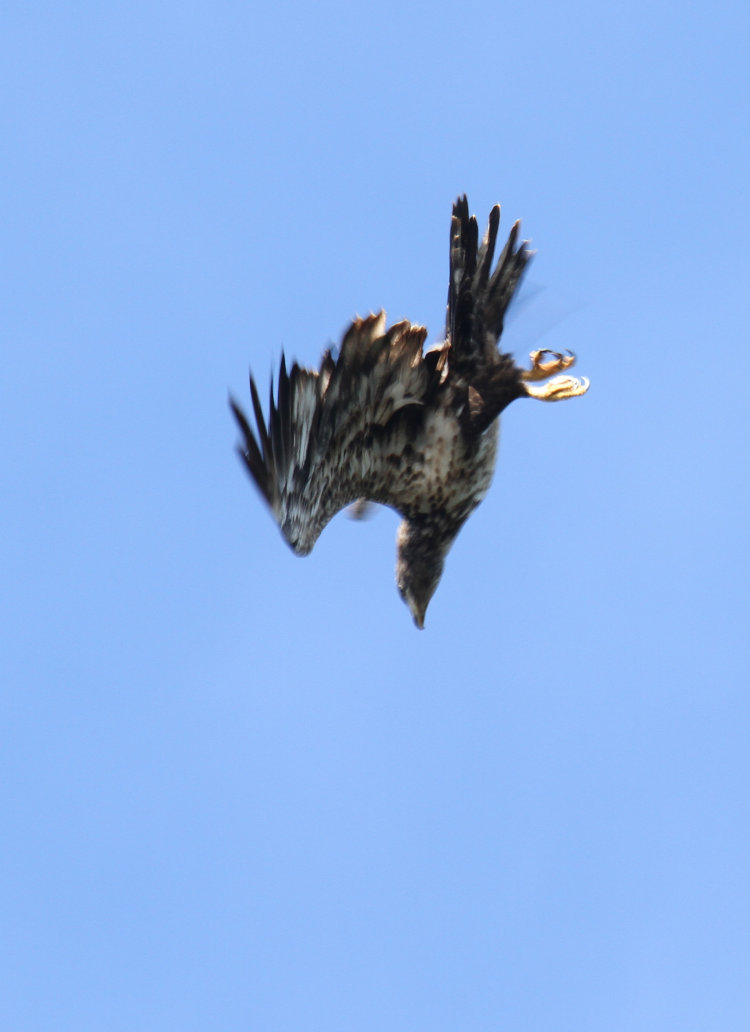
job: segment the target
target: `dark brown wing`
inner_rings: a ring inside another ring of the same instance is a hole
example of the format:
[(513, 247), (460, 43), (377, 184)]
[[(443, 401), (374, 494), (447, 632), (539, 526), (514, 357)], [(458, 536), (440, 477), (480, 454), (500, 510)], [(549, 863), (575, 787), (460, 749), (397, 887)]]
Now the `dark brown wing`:
[(269, 417), (265, 421), (254, 378), (249, 380), (257, 432), (253, 430), (243, 411), (231, 397), (229, 401), (243, 435), (239, 453), (294, 552), (308, 554), (323, 528), (336, 512), (357, 499), (364, 498), (398, 506), (389, 489), (391, 465), (411, 443), (395, 415), (408, 407), (424, 407), (437, 379), (434, 366), (422, 358), (426, 329), (403, 321), (385, 331), (385, 312), (354, 321), (344, 336), (337, 359), (327, 351), (317, 372), (293, 365), (288, 373), (282, 356), (276, 400), (271, 389)]
[(532, 255), (526, 240), (516, 247), (520, 224), (518, 220), (513, 226), (495, 269), (491, 271), (500, 219), (500, 206), (495, 206), (490, 213), (487, 232), (479, 247), (476, 217), (469, 216), (468, 199), (463, 195), (454, 203), (451, 224), (450, 247), (450, 272), (446, 322), (446, 339), (451, 345), (450, 367), (458, 373), (474, 372), (487, 361), (495, 364), (497, 343), (502, 333), (505, 313)]

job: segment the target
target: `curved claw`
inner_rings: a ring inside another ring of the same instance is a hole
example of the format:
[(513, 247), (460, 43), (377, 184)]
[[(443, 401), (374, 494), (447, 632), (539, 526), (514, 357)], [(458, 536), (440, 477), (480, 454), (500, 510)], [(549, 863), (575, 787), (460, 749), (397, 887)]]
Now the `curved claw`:
[(522, 381), (529, 382), (541, 380), (570, 368), (575, 362), (575, 355), (568, 350), (565, 354), (546, 349), (531, 351), (530, 358), (532, 364), (531, 369), (523, 371), (521, 375)]

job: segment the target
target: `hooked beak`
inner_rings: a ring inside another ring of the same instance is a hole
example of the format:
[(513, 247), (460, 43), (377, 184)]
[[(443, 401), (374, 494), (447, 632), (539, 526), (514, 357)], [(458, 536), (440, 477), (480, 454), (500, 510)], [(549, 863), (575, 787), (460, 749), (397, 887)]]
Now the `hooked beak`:
[(419, 629), (423, 631), (427, 605), (422, 606), (414, 597), (410, 591), (407, 589), (400, 592), (403, 600), (408, 607), (412, 615), (415, 626)]
[(426, 606), (422, 609), (415, 606), (414, 607), (410, 606), (410, 607), (415, 625), (418, 629), (423, 630), (424, 628), (424, 621), (426, 610)]

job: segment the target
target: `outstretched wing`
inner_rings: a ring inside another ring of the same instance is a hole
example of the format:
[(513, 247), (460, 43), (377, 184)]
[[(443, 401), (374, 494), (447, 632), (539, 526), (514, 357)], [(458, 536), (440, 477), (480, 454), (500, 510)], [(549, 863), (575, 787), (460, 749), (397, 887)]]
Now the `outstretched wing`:
[(250, 376), (250, 385), (257, 435), (239, 406), (230, 397), (230, 403), (244, 439), (238, 451), (294, 552), (308, 554), (324, 526), (337, 511), (360, 497), (399, 507), (391, 492), (393, 465), (401, 466), (411, 438), (398, 414), (425, 405), (438, 377), (433, 362), (423, 360), (422, 348), (427, 330), (403, 321), (385, 331), (385, 312), (354, 321), (344, 336), (337, 359), (327, 351), (317, 372), (293, 364), (288, 373), (282, 356), (276, 401), (271, 390), (269, 418), (265, 421), (254, 379)]
[(494, 364), (497, 353), (497, 343), (502, 332), (505, 313), (519, 284), (526, 266), (533, 254), (526, 240), (516, 247), (520, 224), (518, 220), (513, 226), (495, 269), (491, 271), (500, 219), (500, 208), (497, 204), (491, 211), (486, 235), (479, 247), (476, 217), (470, 217), (467, 198), (465, 194), (454, 203), (451, 224), (450, 247), (450, 273), (446, 323), (446, 339), (451, 345), (451, 367), (460, 374), (465, 368), (474, 371), (488, 361)]

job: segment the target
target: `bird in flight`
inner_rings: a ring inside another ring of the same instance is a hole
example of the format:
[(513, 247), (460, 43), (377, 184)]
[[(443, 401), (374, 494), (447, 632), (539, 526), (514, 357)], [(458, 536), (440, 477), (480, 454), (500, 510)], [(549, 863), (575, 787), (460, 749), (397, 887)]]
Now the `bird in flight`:
[(423, 353), (427, 329), (404, 320), (387, 328), (384, 311), (354, 320), (345, 333), (337, 354), (327, 349), (316, 372), (293, 363), (289, 371), (282, 353), (276, 396), (271, 382), (269, 414), (266, 420), (252, 374), (250, 390), (256, 430), (233, 398), (229, 401), (241, 433), (240, 456), (294, 553), (308, 555), (324, 527), (337, 512), (352, 503), (375, 502), (391, 507), (403, 517), (397, 533), (396, 583), (417, 627), (423, 628), (427, 607), (439, 583), (447, 554), (463, 524), (487, 493), (495, 468), (501, 413), (513, 400), (527, 397), (552, 403), (585, 394), (590, 382), (566, 374), (576, 359), (571, 352), (532, 351), (529, 368), (518, 367), (510, 355), (498, 350), (505, 314), (532, 254), (527, 241), (518, 242), (520, 222), (516, 222), (493, 270), (493, 259), (500, 220), (500, 206), (492, 208), (485, 237), (478, 243), (478, 227), (464, 194), (453, 206), (450, 234), (450, 273), (444, 342)]

